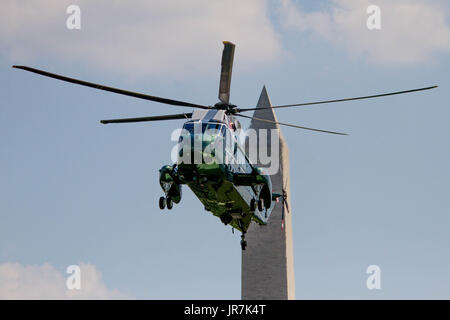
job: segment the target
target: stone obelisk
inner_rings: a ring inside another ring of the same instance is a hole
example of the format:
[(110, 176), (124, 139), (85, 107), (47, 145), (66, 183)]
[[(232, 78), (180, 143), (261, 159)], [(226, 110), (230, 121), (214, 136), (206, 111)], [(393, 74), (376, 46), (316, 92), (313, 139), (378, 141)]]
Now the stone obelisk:
[[(278, 124), (259, 121), (252, 119), (250, 128), (257, 130), (258, 145), (246, 143), (247, 148), (262, 148), (259, 139), (267, 138), (267, 147), (270, 154), (277, 151), (271, 149), (271, 129), (277, 130), (279, 137), (279, 170), (271, 176), (272, 186), (272, 192), (285, 194), (284, 201), (281, 199), (276, 203), (270, 216), (267, 225), (263, 226), (252, 223), (246, 235), (248, 246), (242, 253), (242, 299), (247, 300), (251, 299), (262, 300), (274, 299), (279, 300), (295, 299), (295, 286), (292, 232), (289, 181), (289, 167), (288, 148), (283, 138)], [(253, 117), (273, 121), (277, 120), (265, 87), (262, 91)], [(261, 134), (260, 129), (267, 129), (267, 136)], [(258, 155), (258, 165), (264, 167), (259, 161)]]

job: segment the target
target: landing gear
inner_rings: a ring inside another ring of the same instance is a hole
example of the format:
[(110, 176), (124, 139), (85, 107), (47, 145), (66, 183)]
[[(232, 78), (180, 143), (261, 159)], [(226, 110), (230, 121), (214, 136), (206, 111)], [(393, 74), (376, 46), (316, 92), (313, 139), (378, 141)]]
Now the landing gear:
[(251, 199), (250, 204), (250, 211), (254, 212), (256, 209), (256, 201), (253, 197), (253, 199)]
[(241, 243), (241, 249), (244, 250), (246, 249), (247, 245), (247, 243), (245, 239), (245, 234), (244, 232), (241, 236), (241, 240), (240, 245)]
[(257, 200), (253, 198), (250, 202), (250, 211), (254, 212), (255, 210), (256, 212), (256, 207), (261, 213), (264, 209), (264, 199), (260, 198)]
[(226, 225), (227, 225), (233, 220), (232, 216), (228, 213), (223, 213), (220, 217), (221, 221)]
[(161, 210), (165, 209), (166, 205), (166, 201), (165, 197), (160, 197), (159, 200), (159, 207)]
[(263, 211), (264, 207), (264, 200), (261, 198), (259, 198), (258, 201), (258, 209), (261, 213)]
[(244, 250), (246, 249), (247, 245), (247, 243), (245, 239), (246, 229), (244, 229), (244, 225), (242, 220), (238, 220), (237, 222), (239, 227), (241, 230), (242, 231), (240, 245), (241, 243), (241, 249)]
[(159, 198), (159, 207), (162, 211), (163, 210), (166, 208), (167, 205), (167, 209), (171, 210), (173, 207), (173, 201), (171, 197), (170, 196), (164, 197), (163, 196)]
[(171, 210), (173, 207), (173, 201), (169, 195), (166, 199), (166, 201), (167, 209)]

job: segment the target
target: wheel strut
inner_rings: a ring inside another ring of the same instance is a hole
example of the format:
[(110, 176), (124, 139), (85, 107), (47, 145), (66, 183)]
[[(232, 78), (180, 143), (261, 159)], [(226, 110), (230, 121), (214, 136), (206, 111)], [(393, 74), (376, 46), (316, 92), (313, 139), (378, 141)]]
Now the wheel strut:
[(241, 240), (240, 245), (241, 243), (241, 249), (244, 250), (246, 249), (247, 245), (247, 243), (245, 239), (245, 232), (243, 232), (241, 236)]

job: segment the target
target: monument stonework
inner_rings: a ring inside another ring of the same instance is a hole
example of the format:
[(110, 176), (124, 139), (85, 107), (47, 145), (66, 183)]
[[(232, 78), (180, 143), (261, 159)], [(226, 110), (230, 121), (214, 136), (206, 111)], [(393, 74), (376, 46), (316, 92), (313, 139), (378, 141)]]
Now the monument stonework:
[[(271, 176), (273, 193), (285, 193), (285, 201), (281, 200), (276, 203), (270, 216), (267, 225), (263, 226), (253, 223), (247, 232), (246, 237), (248, 245), (246, 249), (242, 251), (242, 300), (267, 300), (271, 299), (280, 300), (295, 299), (295, 290), (294, 267), (292, 232), (292, 215), (290, 203), (289, 176), (289, 167), (288, 148), (283, 138), (278, 124), (252, 120), (250, 128), (257, 130), (258, 142), (259, 147), (259, 129), (278, 130), (279, 136), (279, 171)], [(254, 117), (273, 121), (277, 120), (265, 87), (262, 91), (257, 105), (257, 109), (254, 113)], [(267, 133), (267, 145), (270, 155), (271, 145), (271, 135)], [(260, 162), (258, 157), (258, 165), (264, 167)], [(246, 143), (247, 148), (248, 152), (248, 143)]]

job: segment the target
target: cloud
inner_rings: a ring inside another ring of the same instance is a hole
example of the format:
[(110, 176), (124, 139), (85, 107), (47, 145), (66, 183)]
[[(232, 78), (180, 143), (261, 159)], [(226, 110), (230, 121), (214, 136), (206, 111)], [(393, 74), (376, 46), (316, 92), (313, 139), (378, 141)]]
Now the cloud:
[(49, 264), (37, 265), (23, 265), (16, 263), (5, 263), (0, 265), (0, 299), (123, 299), (128, 297), (117, 290), (109, 290), (103, 282), (100, 272), (97, 271), (94, 265), (83, 263), (79, 264), (81, 272), (81, 286), (80, 290), (69, 290), (66, 286), (66, 281), (70, 274), (66, 274), (59, 271)]
[[(437, 53), (450, 53), (450, 40), (449, 9), (447, 1), (411, 0), (379, 0), (375, 1), (363, 0), (331, 0), (329, 8), (325, 11), (307, 12), (296, 5), (290, 0), (283, 0), (279, 10), (279, 16), (285, 28), (307, 32), (324, 39), (356, 56), (366, 56), (370, 62), (381, 64), (409, 64), (429, 62)], [(374, 4), (381, 8), (381, 30), (368, 30), (366, 23), (369, 16), (366, 12), (368, 6)]]
[[(235, 0), (210, 0), (188, 1), (181, 0), (163, 1), (153, 1), (135, 0), (131, 5), (128, 1), (90, 0), (39, 0), (29, 1), (1, 0), (0, 5), (0, 48), (6, 58), (18, 63), (32, 62), (40, 58), (49, 60), (56, 59), (64, 63), (75, 63), (88, 64), (99, 70), (117, 72), (118, 74), (187, 76), (202, 72), (216, 72), (220, 67), (221, 40), (227, 40), (237, 43), (236, 56), (244, 67), (252, 67), (264, 63), (276, 61), (282, 52), (280, 42), (268, 16), (268, 6), (266, 1), (254, 0), (245, 1)], [(66, 26), (66, 21), (69, 16), (65, 11), (70, 4), (77, 4), (81, 10), (81, 30), (69, 30)]]

